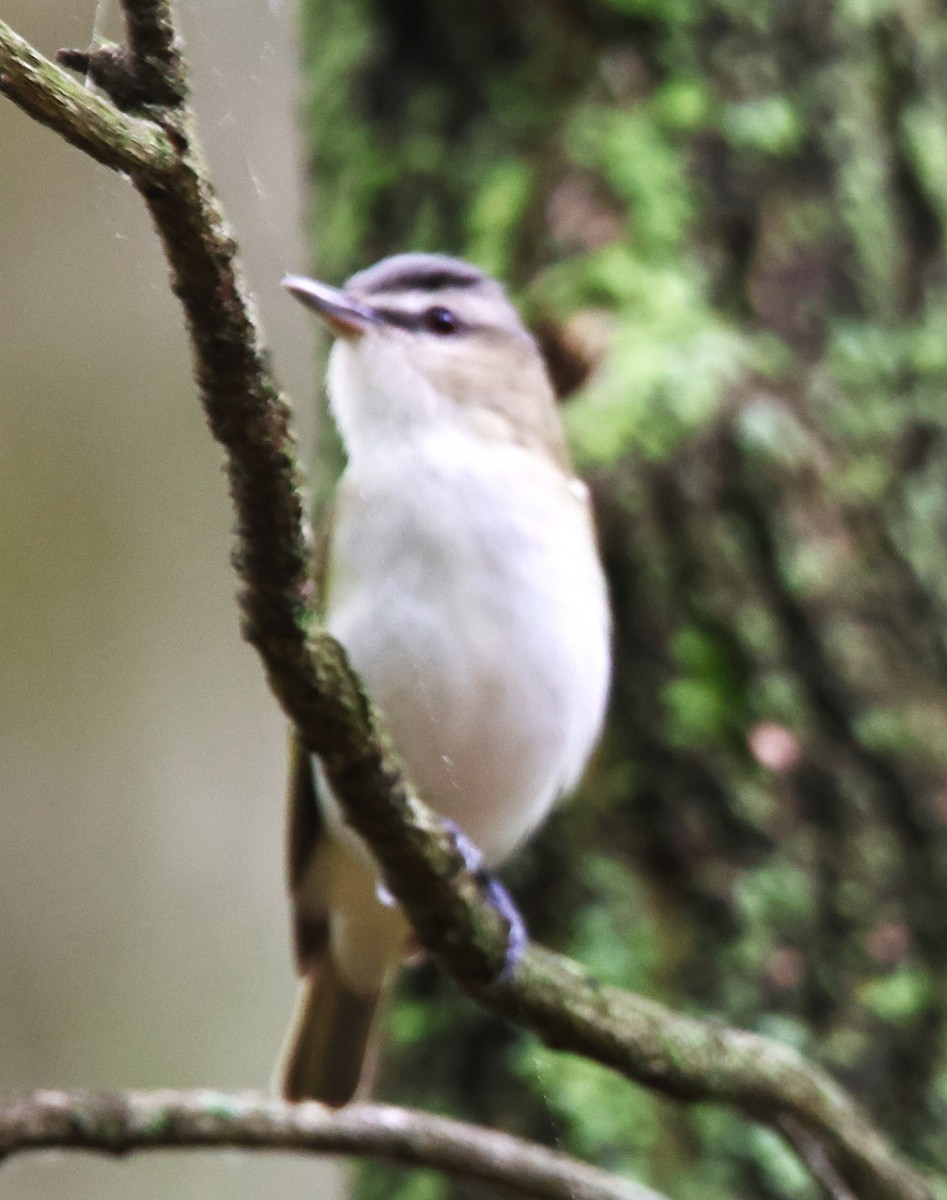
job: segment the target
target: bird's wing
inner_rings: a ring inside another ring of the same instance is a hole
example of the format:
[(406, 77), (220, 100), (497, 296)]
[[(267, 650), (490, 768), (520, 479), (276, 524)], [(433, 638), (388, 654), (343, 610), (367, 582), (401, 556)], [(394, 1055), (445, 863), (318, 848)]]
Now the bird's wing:
[(294, 946), (297, 966), (301, 974), (311, 969), (325, 950), (328, 933), (327, 907), (318, 867), (319, 850), (324, 840), (324, 823), (318, 799), (318, 785), (311, 755), (306, 750), (294, 729), (290, 735), (287, 799), (287, 857), (288, 879), (292, 908)]
[[(328, 917), (325, 872), (320, 870), (321, 849), (325, 846), (324, 820), (319, 800), (319, 783), (313, 761), (296, 730), (290, 730), (287, 793), (287, 871), (292, 910), (294, 944), (297, 967), (301, 974), (311, 971), (325, 951), (328, 934)], [(310, 575), (316, 588), (316, 609), (324, 615), (329, 578), (333, 516), (331, 505), (316, 526), (310, 563)]]

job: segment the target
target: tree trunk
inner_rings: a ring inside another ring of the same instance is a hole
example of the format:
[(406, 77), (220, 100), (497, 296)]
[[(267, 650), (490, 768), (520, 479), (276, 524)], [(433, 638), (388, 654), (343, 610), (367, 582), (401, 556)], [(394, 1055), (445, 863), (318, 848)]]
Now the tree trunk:
[[(506, 280), (538, 330), (563, 393), (576, 460), (594, 488), (614, 603), (616, 673), (608, 732), (582, 790), (508, 873), (535, 932), (618, 983), (794, 1042), (835, 1071), (902, 1146), (921, 1160), (947, 1169), (945, 1039), (947, 944), (947, 650), (944, 643), (945, 405), (947, 390), (947, 18), (936, 5), (612, 0), (472, 4), (309, 1), (304, 12), (316, 261), (333, 282), (389, 252), (421, 248), (467, 255)], [(407, 981), (392, 1029), (385, 1095), (424, 1102), (552, 1141), (681, 1196), (811, 1197), (811, 1182), (787, 1149), (727, 1114), (674, 1107), (585, 1063), (554, 1057), (452, 995), (426, 968)], [(397, 1195), (391, 1174), (362, 1173), (363, 1195)]]

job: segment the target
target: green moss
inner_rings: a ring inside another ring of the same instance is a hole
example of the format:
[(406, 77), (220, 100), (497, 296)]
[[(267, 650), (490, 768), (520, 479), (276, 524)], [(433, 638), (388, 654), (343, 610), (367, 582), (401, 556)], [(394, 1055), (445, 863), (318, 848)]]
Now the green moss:
[(805, 427), (797, 414), (776, 396), (762, 390), (759, 394), (742, 406), (737, 417), (737, 427), (741, 445), (749, 454), (762, 456), (771, 461), (780, 463), (788, 468), (800, 467), (811, 461), (818, 452), (818, 445), (811, 431)]
[(748, 1149), (758, 1165), (763, 1182), (777, 1194), (815, 1200), (823, 1191), (812, 1178), (806, 1166), (783, 1138), (768, 1130), (753, 1126), (748, 1132)]
[(693, 189), (688, 180), (680, 148), (655, 122), (648, 106), (629, 110), (601, 107), (579, 108), (566, 131), (565, 142), (568, 151), (579, 165), (599, 173), (618, 198), (627, 206), (630, 238), (638, 254), (647, 259), (660, 261), (681, 245), (694, 217)]
[(657, 945), (646, 892), (641, 883), (625, 865), (602, 853), (589, 853), (579, 865), (579, 872), (591, 902), (575, 915), (570, 941), (570, 952), (602, 980), (634, 990), (646, 989), (656, 962)]
[(447, 1200), (451, 1193), (448, 1179), (432, 1171), (420, 1169), (379, 1171), (375, 1165), (363, 1161), (359, 1167), (358, 1195), (363, 1200)]
[(891, 321), (899, 298), (900, 251), (897, 237), (898, 219), (892, 196), (893, 164), (879, 106), (878, 66), (866, 42), (853, 36), (848, 52), (822, 80), (826, 92), (830, 92), (834, 118), (826, 128), (826, 141), (835, 158), (836, 186), (841, 213), (854, 253), (854, 266), (862, 303), (869, 314), (885, 322)]
[(534, 173), (530, 165), (520, 159), (506, 158), (485, 171), (480, 187), (472, 199), (467, 219), (469, 253), (471, 258), (491, 273), (502, 279), (515, 276), (515, 257), (517, 250), (517, 232), (532, 199), (536, 184)]
[(550, 271), (537, 289), (552, 308), (564, 310), (584, 304), (608, 309), (614, 317), (609, 349), (597, 371), (566, 411), (567, 430), (580, 463), (612, 464), (629, 451), (637, 450), (654, 459), (665, 458), (685, 437), (705, 427), (719, 411), (730, 387), (758, 365), (765, 368), (772, 359), (772, 341), (752, 339), (721, 319), (708, 302), (703, 275), (697, 267), (654, 265), (624, 245), (613, 245)]
[(657, 125), (668, 133), (677, 134), (692, 133), (710, 124), (718, 105), (715, 95), (702, 78), (682, 75), (670, 78), (655, 90), (650, 102), (650, 113)]
[(639, 1179), (650, 1175), (646, 1165), (660, 1135), (659, 1101), (614, 1072), (575, 1056), (556, 1053), (543, 1047), (531, 1045), (524, 1048), (518, 1066), (519, 1074), (532, 1081), (548, 1097), (555, 1115), (568, 1126), (569, 1140), (578, 1156)]
[(933, 982), (928, 974), (920, 969), (903, 966), (886, 976), (872, 981), (861, 989), (860, 999), (874, 1014), (888, 1021), (902, 1021), (926, 1007), (930, 998)]
[(942, 102), (935, 105), (930, 102), (926, 104), (916, 103), (907, 107), (901, 119), (901, 126), (906, 147), (928, 199), (939, 217), (942, 239), (947, 235), (947, 175), (944, 168), (947, 163), (947, 107)]
[(805, 869), (787, 856), (763, 869), (741, 879), (736, 889), (736, 898), (745, 914), (748, 925), (771, 930), (770, 936), (776, 935), (776, 930), (797, 925), (811, 918), (816, 899), (808, 883)]
[(796, 153), (802, 146), (806, 131), (802, 115), (792, 99), (782, 95), (774, 94), (766, 97), (727, 105), (722, 112), (721, 123), (723, 131), (734, 147), (776, 157)]
[[(302, 7), (303, 52), (307, 66), (305, 104), (317, 173), (311, 198), (312, 217), (317, 233), (319, 270), (327, 279), (342, 280), (359, 264), (357, 249), (364, 235), (362, 220), (376, 192), (395, 167), (380, 158), (371, 130), (352, 107), (353, 78), (363, 69), (372, 52), (372, 33), (368, 0), (356, 0), (343, 6), (312, 2)], [(331, 187), (320, 186), (331, 178)]]
[[(752, 353), (743, 337), (710, 319), (704, 325), (698, 313), (681, 303), (677, 323), (665, 308), (635, 314), (616, 329), (611, 350), (598, 373), (568, 409), (566, 423), (579, 463), (614, 464), (627, 452), (638, 451), (655, 460), (664, 459), (687, 437), (706, 427), (721, 409), (729, 386), (734, 385), (751, 365)], [(672, 333), (666, 323), (675, 324)]]
[(690, 625), (676, 632), (671, 643), (672, 654), (678, 665), (680, 673), (663, 688), (661, 699), (667, 715), (667, 736), (670, 744), (680, 746), (707, 746), (725, 739), (745, 714), (745, 699), (739, 678), (727, 646), (713, 634)]

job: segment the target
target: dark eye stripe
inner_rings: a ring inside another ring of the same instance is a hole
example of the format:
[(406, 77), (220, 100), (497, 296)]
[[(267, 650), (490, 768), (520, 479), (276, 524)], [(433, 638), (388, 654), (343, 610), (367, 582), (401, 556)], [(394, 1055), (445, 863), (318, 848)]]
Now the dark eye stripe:
[[(413, 331), (432, 332), (429, 322), (431, 309), (426, 309), (419, 312), (410, 312), (403, 310), (378, 306), (373, 306), (384, 322), (391, 325)], [(469, 329), (454, 313), (455, 324), (452, 333), (461, 333)]]

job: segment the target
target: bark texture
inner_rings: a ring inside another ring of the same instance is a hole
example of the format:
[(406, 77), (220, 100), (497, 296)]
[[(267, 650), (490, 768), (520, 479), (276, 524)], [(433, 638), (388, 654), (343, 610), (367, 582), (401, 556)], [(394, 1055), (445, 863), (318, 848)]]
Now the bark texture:
[[(523, 5), (309, 1), (304, 13), (318, 270), (334, 282), (383, 254), (411, 247), (465, 254), (507, 279), (534, 320), (564, 394), (574, 451), (595, 492), (614, 601), (617, 671), (608, 736), (579, 797), (511, 870), (536, 936), (554, 941), (612, 981), (784, 1039), (824, 1062), (907, 1151), (940, 1170), (947, 1168), (945, 1129), (947, 658), (943, 637), (947, 356), (947, 18), (935, 7), (901, 3), (528, 0)], [(390, 1067), (391, 1093), (428, 1101), (434, 1090), (464, 1113), (563, 1144), (678, 1194), (809, 1197), (812, 1182), (777, 1142), (726, 1117), (671, 1108), (589, 1066), (527, 1047), (509, 1028), (478, 1015), (421, 972), (409, 986), (393, 1027), (401, 1046)], [(365, 1175), (364, 1195), (386, 1194), (393, 1180)]]

